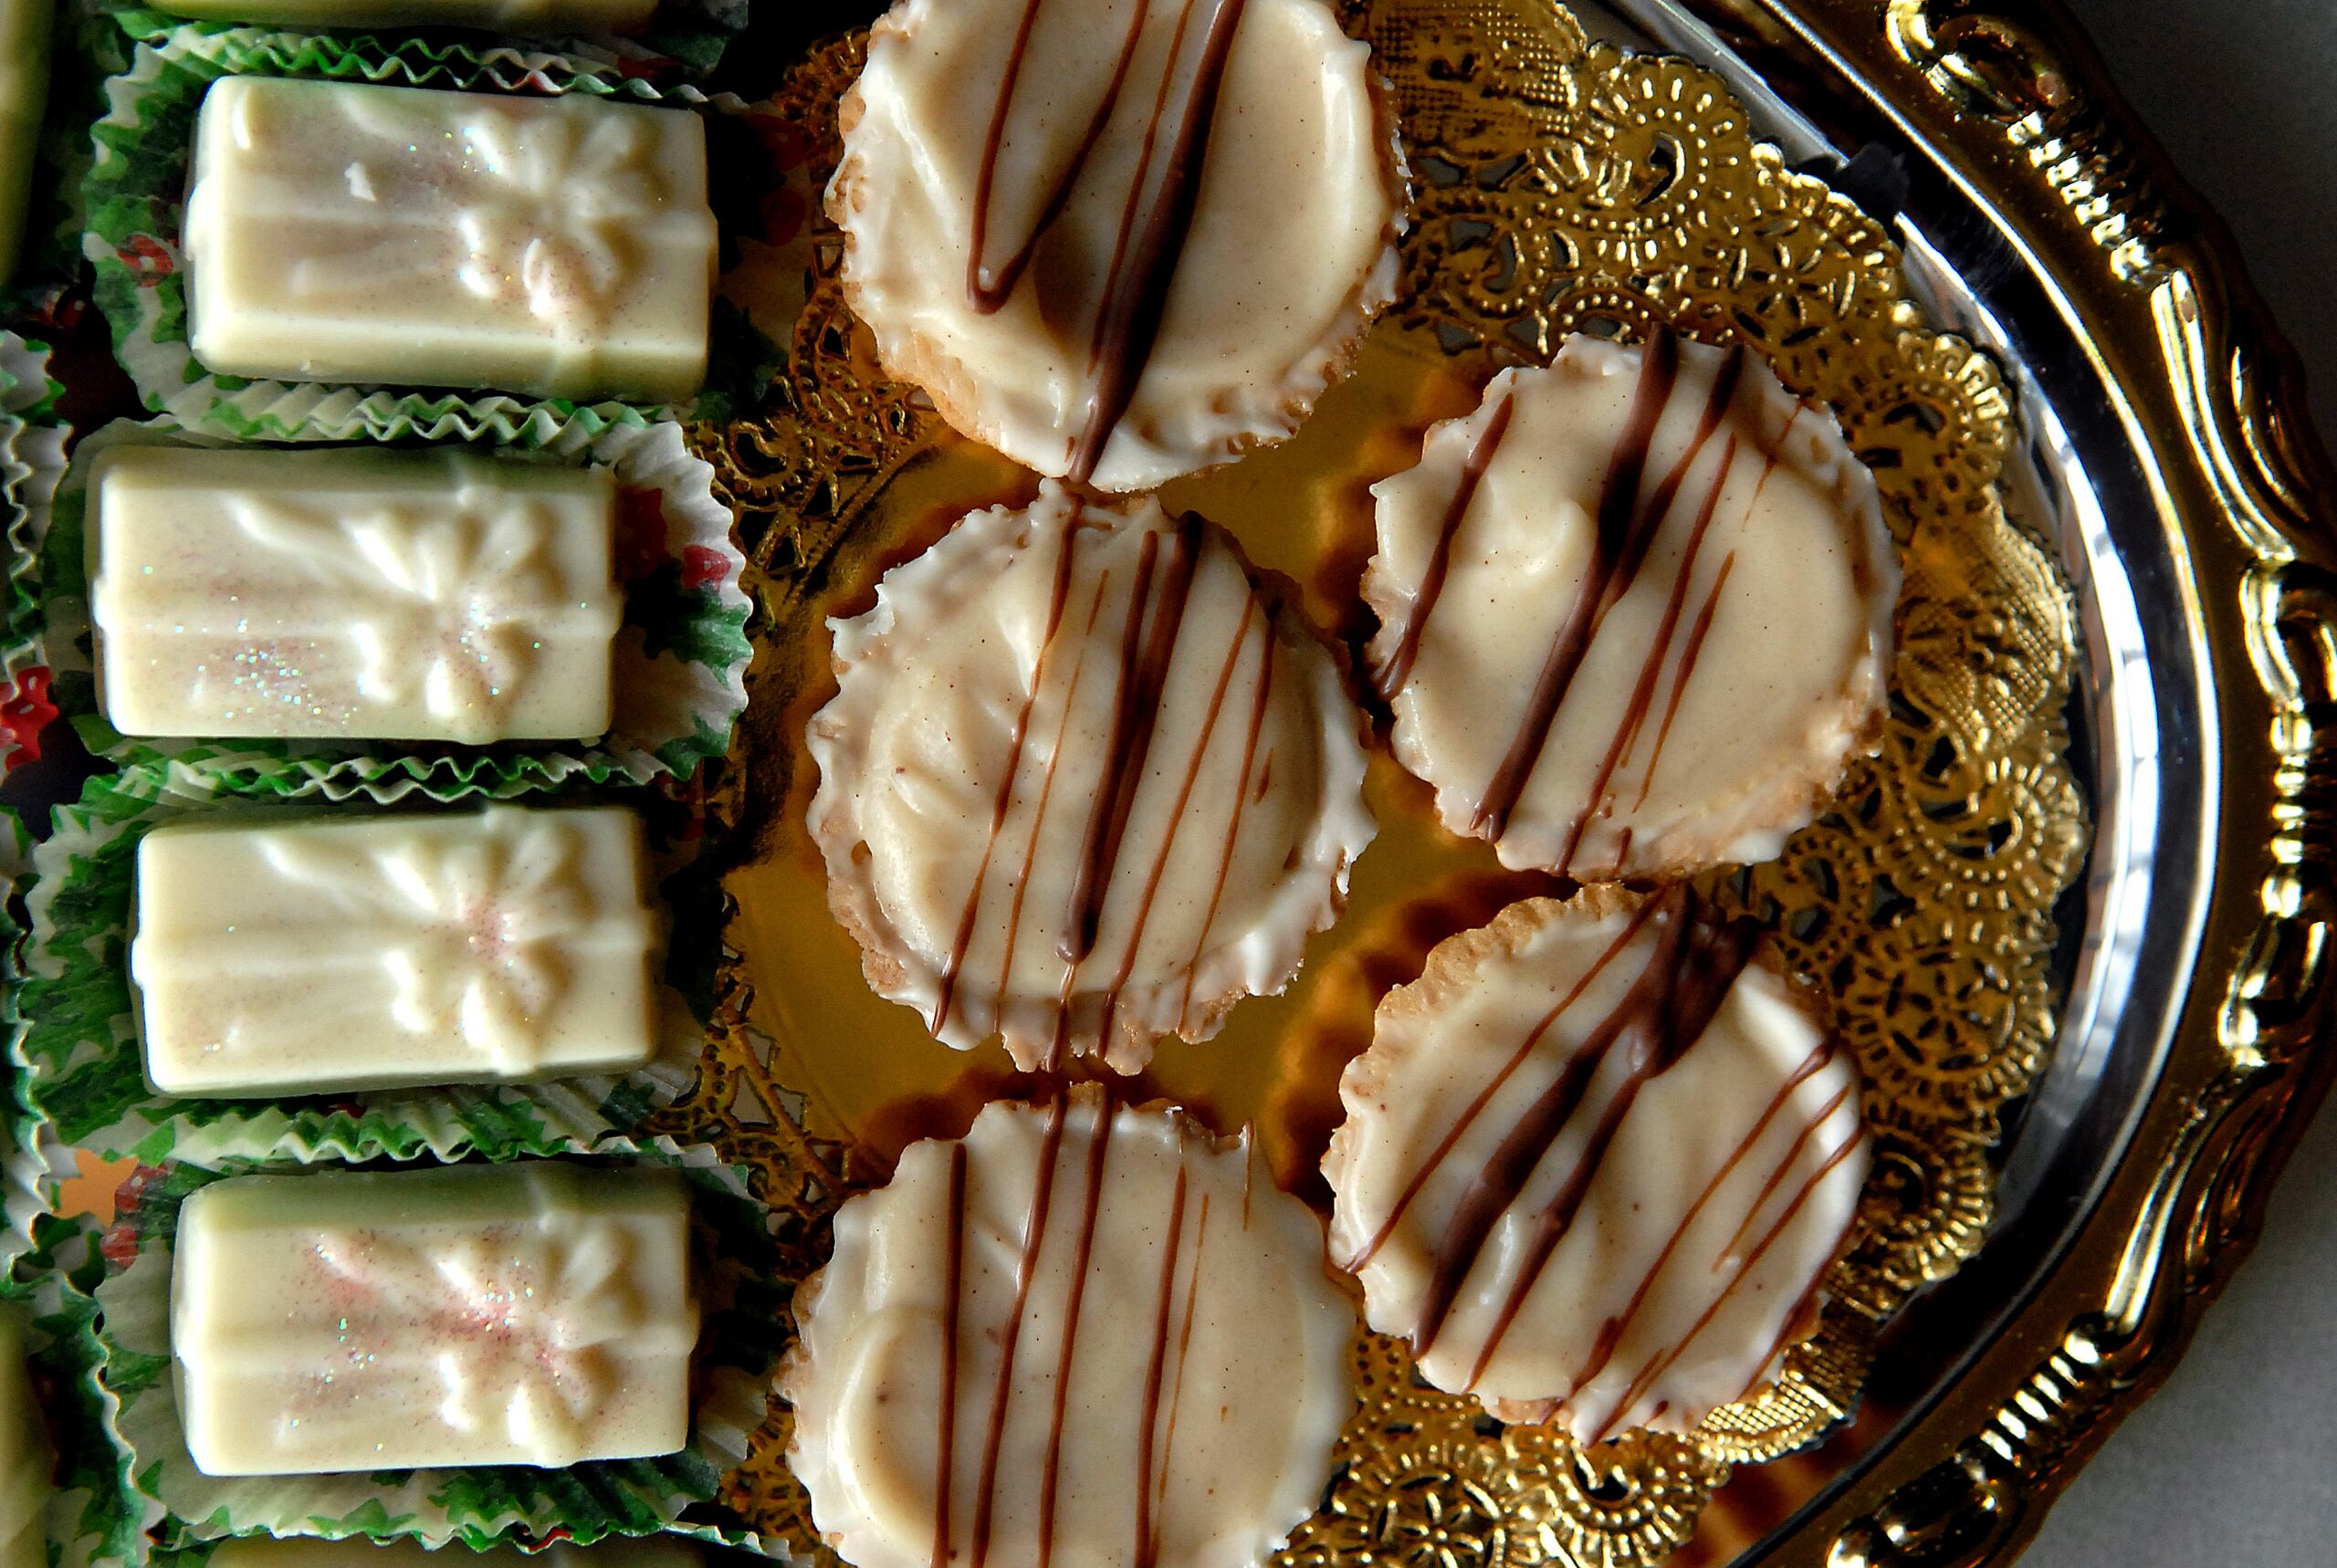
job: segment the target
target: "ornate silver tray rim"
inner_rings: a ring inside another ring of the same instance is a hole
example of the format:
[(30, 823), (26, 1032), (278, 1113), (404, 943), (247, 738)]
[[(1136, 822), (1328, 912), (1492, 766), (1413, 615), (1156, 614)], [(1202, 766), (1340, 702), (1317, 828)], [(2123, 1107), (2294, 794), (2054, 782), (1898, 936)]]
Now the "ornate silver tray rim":
[[(1978, 7), (1948, 0), (1615, 0), (1612, 15), (1640, 38), (1719, 72), (1754, 113), (1756, 131), (1842, 189), (1883, 191), (1912, 288), (1942, 323), (1995, 352), (2016, 395), (2024, 445), (2007, 467), (2009, 505), (2053, 541), (2079, 601), (2083, 661), (2070, 720), (2097, 821), (2087, 873), (2064, 904), (2065, 1001), (2052, 1065), (2007, 1133), (1997, 1220), (1985, 1250), (1885, 1338), (1881, 1366), (1932, 1334), (1954, 1347), (1884, 1435), (1746, 1556), (1766, 1562), (1974, 1564), (2015, 1556), (2073, 1471), (2173, 1364), (2199, 1312), (2252, 1239), (2263, 1194), (2330, 1077), (2321, 951), (2329, 911), (2329, 833), (2311, 812), (2332, 781), (2317, 726), (2337, 675), (2311, 622), (2330, 609), (2330, 469), (2301, 413), (2292, 358), (2244, 279), (2227, 235), (2133, 119), (2074, 21), (2049, 0)], [(1776, 86), (1781, 63), (1866, 138), (1855, 158)]]

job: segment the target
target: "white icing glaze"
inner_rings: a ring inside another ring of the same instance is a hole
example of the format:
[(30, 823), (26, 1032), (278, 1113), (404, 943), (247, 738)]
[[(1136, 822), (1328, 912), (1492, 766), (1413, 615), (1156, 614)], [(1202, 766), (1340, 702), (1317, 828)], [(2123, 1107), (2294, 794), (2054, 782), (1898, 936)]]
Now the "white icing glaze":
[(157, 830), (140, 843), (138, 930), (131, 950), (148, 1076), (165, 1092), (245, 1095), (394, 1084), (478, 1082), (639, 1067), (655, 1052), (656, 921), (643, 901), (644, 856), (638, 819), (616, 806), (540, 810), (497, 805), (478, 813), (173, 827)]
[[(1118, 512), (1082, 504), (1050, 484), (1032, 507), (972, 513), (930, 550), (886, 574), (873, 611), (833, 625), (840, 691), (810, 723), (809, 744), (821, 773), (809, 822), (829, 866), (831, 906), (863, 945), (871, 986), (918, 1011), (945, 1042), (968, 1049), (997, 1030), (1023, 1067), (1096, 1052), (1121, 1072), (1141, 1068), (1160, 1034), (1207, 1039), (1235, 998), (1278, 990), (1297, 968), (1305, 937), (1336, 917), (1350, 865), (1375, 831), (1362, 799), (1361, 722), (1330, 656), (1293, 610), (1262, 595), (1219, 530), (1197, 518), (1173, 521), (1148, 499)], [(1093, 944), (1078, 957), (1083, 906), (1093, 922)]]
[(609, 473), (498, 462), (469, 455), (123, 447), (105, 455), (93, 473), (99, 563), (91, 592), (108, 718), (126, 734), (435, 738), (468, 742), (597, 736), (609, 727), (612, 647), (623, 610), (611, 573), (615, 494)]
[(447, 385), (491, 384), (556, 396), (691, 397), (703, 376), (717, 234), (707, 199), (704, 130), (694, 115), (575, 94), (545, 99), (231, 75), (210, 88), (199, 116), (195, 175), (184, 214), (194, 354), (208, 370), (256, 376)]
[(199, 1190), (182, 1210), (173, 1285), (173, 1335), (190, 1451), (205, 1475), (269, 1474), (479, 1464), (556, 1465), (674, 1452), (687, 1437), (687, 1359), (697, 1336), (698, 1311), (688, 1283), (687, 1186), (673, 1172), (644, 1168), (605, 1171), (538, 1161), (421, 1171), (229, 1178)]
[[(1843, 1243), (1871, 1157), (1853, 1063), (1760, 951), (1731, 981), (1727, 927), (1683, 917), (1683, 893), (1649, 899), (1596, 888), (1566, 904), (1533, 899), (1434, 949), (1422, 979), (1383, 1000), (1371, 1048), (1347, 1068), (1340, 1090), (1347, 1113), (1323, 1166), (1335, 1190), (1332, 1253), (1362, 1280), (1372, 1328), (1412, 1338), (1424, 1375), (1440, 1388), (1471, 1393), (1504, 1420), (1559, 1419), (1584, 1444), (1631, 1426), (1684, 1432), (1716, 1406), (1749, 1394), (1810, 1320), (1819, 1277)], [(1667, 1067), (1662, 1009), (1694, 1006), (1701, 990), (1710, 1018), (1692, 1011)], [(1663, 951), (1683, 929), (1691, 934), (1685, 960)]]
[[(801, 1339), (781, 1383), (797, 1413), (791, 1466), (809, 1491), (816, 1525), (856, 1568), (941, 1568), (946, 1563), (1055, 1562), (1092, 1568), (1247, 1568), (1312, 1511), (1330, 1470), (1332, 1444), (1355, 1403), (1347, 1372), (1354, 1310), (1324, 1267), (1320, 1221), (1273, 1183), (1246, 1143), (1210, 1140), (1168, 1111), (1105, 1110), (1103, 1094), (1087, 1085), (1048, 1110), (996, 1103), (983, 1109), (962, 1143), (925, 1142), (908, 1148), (886, 1188), (850, 1199), (836, 1214), (833, 1258), (798, 1294)], [(936, 1507), (948, 1475), (946, 1522)]]
[[(1791, 398), (1756, 358), (1682, 341), (1668, 397), (1644, 350), (1577, 336), (1547, 368), (1500, 372), (1475, 414), (1432, 428), (1418, 465), (1376, 485), (1378, 542), (1362, 590), (1383, 623), (1368, 651), (1395, 714), (1392, 745), (1400, 762), (1435, 787), (1440, 817), (1451, 831), (1492, 839), (1505, 866), (1553, 868), (1586, 880), (1631, 880), (1770, 857), (1832, 797), (1847, 757), (1880, 739), (1898, 572), (1872, 481), (1827, 413)], [(1651, 521), (1640, 569), (1621, 565), (1597, 598), (1598, 516), (1612, 488), (1618, 536)], [(1662, 403), (1640, 469), (1619, 465), (1644, 386)], [(1588, 632), (1571, 666), (1561, 653), (1572, 631)]]
[[(1392, 297), (1404, 173), (1364, 44), (1345, 38), (1321, 0), (900, 0), (871, 31), (866, 68), (842, 105), (845, 151), (827, 199), (847, 238), (843, 283), (893, 373), (926, 387), (951, 424), (1043, 474), (1088, 478), (1106, 490), (1144, 489), (1290, 434), (1343, 362), (1369, 317)], [(1163, 253), (1174, 274), (1150, 291), (1143, 280), (1150, 219), (1173, 213), (1179, 138), (1221, 12), (1231, 39), (1213, 117), (1198, 116), (1190, 229)], [(1148, 296), (1160, 304), (1159, 326), (1126, 409), (1082, 476), (1074, 460), (1117, 340), (1109, 310)], [(999, 147), (984, 224), (983, 264), (1000, 283), (1027, 237), (1045, 225), (1027, 270), (993, 314), (976, 308), (969, 266), (993, 125)], [(1065, 189), (1060, 214), (1046, 222), (1049, 194)]]

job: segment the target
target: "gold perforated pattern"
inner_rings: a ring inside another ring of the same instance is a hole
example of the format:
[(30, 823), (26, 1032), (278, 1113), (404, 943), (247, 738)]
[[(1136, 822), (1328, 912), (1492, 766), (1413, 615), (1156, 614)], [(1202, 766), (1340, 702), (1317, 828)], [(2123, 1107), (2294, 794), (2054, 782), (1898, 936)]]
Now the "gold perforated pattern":
[[(1683, 1438), (1632, 1433), (1585, 1454), (1553, 1431), (1490, 1424), (1472, 1401), (1426, 1388), (1398, 1343), (1368, 1336), (1357, 1349), (1358, 1405), (1325, 1509), (1297, 1531), (1278, 1562), (1439, 1568), (1658, 1563), (1677, 1550), (1729, 1469), (1799, 1448), (1841, 1418), (1858, 1396), (1881, 1322), (1975, 1250), (1990, 1214), (1997, 1108), (2029, 1087), (2052, 1045), (2054, 910), (2088, 846), (2087, 803), (2063, 758), (2075, 641), (2070, 593), (2041, 542), (2007, 515), (1999, 485), (2016, 413), (1992, 361), (1921, 318), (1881, 226), (1751, 136), (1744, 110), (1710, 72), (1591, 42), (1571, 17), (1538, 0), (1344, 0), (1348, 30), (1373, 42), (1390, 82), (1416, 187), (1399, 301), (1374, 335), (1467, 380), (1547, 358), (1571, 330), (1636, 335), (1655, 322), (1757, 350), (1791, 390), (1828, 402), (1878, 478), (1904, 570), (1891, 716), (1881, 755), (1855, 765), (1839, 802), (1766, 866), (1706, 878), (1708, 893), (1764, 920), (1796, 968), (1821, 982), (1862, 1065), (1878, 1154), (1850, 1249), (1835, 1269), (1817, 1332), (1788, 1352), (1776, 1381)], [(823, 675), (821, 607), (843, 541), (903, 506), (920, 465), (954, 441), (912, 390), (886, 381), (835, 287), (836, 237), (814, 222), (796, 242), (807, 293), (787, 333), (788, 369), (763, 413), (691, 434), (740, 516), (762, 611), (755, 710), (717, 788), (718, 811), (766, 862), (798, 853), (800, 687)], [(808, 1049), (752, 991), (766, 920), (740, 937), (714, 1069), (661, 1124), (712, 1139), (760, 1170), (811, 1269), (825, 1214), (854, 1185), (881, 1176), (884, 1159), (786, 1071)], [(811, 204), (836, 154), (833, 104), (859, 66), (857, 39), (819, 48), (790, 73), (770, 111), (803, 131), (797, 185)], [(752, 1524), (812, 1550), (807, 1508), (778, 1458), (789, 1427), (777, 1412), (728, 1500)], [(1367, 971), (1393, 924), (1352, 918), (1332, 934)], [(753, 873), (732, 881), (740, 900), (803, 899), (807, 883)], [(1324, 461), (1363, 462), (1372, 444), (1323, 442)], [(1307, 1073), (1360, 1040), (1297, 1050)], [(1450, 883), (1420, 894), (1442, 913), (1469, 903)], [(1275, 461), (1307, 462), (1306, 435)]]

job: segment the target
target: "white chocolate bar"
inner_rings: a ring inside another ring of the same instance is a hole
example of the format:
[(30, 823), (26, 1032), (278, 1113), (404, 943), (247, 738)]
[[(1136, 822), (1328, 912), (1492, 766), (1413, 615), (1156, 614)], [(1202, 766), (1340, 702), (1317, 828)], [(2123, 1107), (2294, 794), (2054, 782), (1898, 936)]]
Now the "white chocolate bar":
[(517, 37), (540, 37), (572, 33), (622, 32), (638, 28), (655, 14), (658, 0), (157, 0), (156, 9), (184, 17), (308, 27), (397, 27), (439, 26), (472, 26)]
[(53, 1460), (26, 1359), (26, 1343), (20, 1307), (0, 1306), (0, 1568), (46, 1568), (47, 1561), (45, 1519), (47, 1502), (53, 1491)]
[(15, 273), (22, 250), (35, 162), (47, 96), (54, 0), (0, 0), (0, 284), (5, 284)]
[(610, 1535), (590, 1549), (560, 1542), (528, 1552), (508, 1545), (477, 1553), (451, 1544), (439, 1555), (411, 1536), (379, 1542), (361, 1536), (330, 1540), (313, 1536), (236, 1537), (220, 1542), (208, 1560), (207, 1568), (699, 1568), (705, 1558), (696, 1541), (663, 1533), (634, 1537)]
[(655, 1167), (603, 1169), (543, 1159), (509, 1165), (230, 1177), (197, 1190), (182, 1207), (175, 1244), (171, 1328), (188, 1451), (202, 1473), (226, 1476), (510, 1464), (547, 1467), (673, 1453), (687, 1441), (689, 1360), (700, 1317), (689, 1278), (687, 1186), (676, 1173)]
[(212, 371), (297, 380), (505, 389), (550, 396), (688, 400), (704, 379), (716, 246), (716, 225), (707, 203), (705, 129), (695, 114), (573, 94), (547, 98), (232, 76), (212, 85), (198, 114), (194, 177), (183, 225), (194, 357)]
[(608, 472), (498, 461), (470, 454), (119, 446), (95, 464), (92, 600), (105, 715), (125, 735), (440, 739), (469, 743), (598, 737), (610, 727), (612, 644), (623, 614), (612, 575), (615, 487)]
[(132, 967), (148, 1080), (166, 1094), (254, 1097), (389, 1086), (514, 1081), (639, 1068), (655, 1053), (658, 922), (644, 903), (645, 855), (640, 821), (624, 807), (541, 810), (494, 805), (476, 813), (169, 823), (139, 843)]

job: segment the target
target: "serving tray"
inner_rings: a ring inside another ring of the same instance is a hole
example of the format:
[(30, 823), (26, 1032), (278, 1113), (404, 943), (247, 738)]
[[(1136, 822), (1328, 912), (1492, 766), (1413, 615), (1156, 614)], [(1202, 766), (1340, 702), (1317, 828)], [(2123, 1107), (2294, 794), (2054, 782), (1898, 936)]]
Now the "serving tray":
[[(1835, 980), (1885, 1155), (1824, 1332), (1795, 1354), (1780, 1392), (1682, 1440), (1636, 1437), (1585, 1454), (1532, 1429), (1498, 1429), (1414, 1385), (1396, 1346), (1373, 1341), (1358, 1369), (1366, 1400), (1325, 1509), (1284, 1554), (1290, 1563), (1971, 1563), (2012, 1552), (2118, 1413), (2161, 1375), (2251, 1226), (2254, 1202), (2324, 1079), (2314, 1052), (2322, 854), (2306, 802), (2325, 782), (2311, 717), (2327, 690), (2322, 461), (2290, 410), (2289, 363), (2196, 205), (2156, 163), (2065, 16), (1916, 4), (1631, 5), (1563, 12), (1539, 0), (1389, 0), (1344, 7), (1393, 79), (1419, 181), (1400, 326), (1460, 368), (1546, 354), (1567, 329), (1635, 330), (1654, 319), (1755, 341), (1793, 386), (1826, 396), (1879, 473), (1909, 567), (1892, 740), (1836, 813), (1735, 892), (1777, 922), (1800, 964)], [(912, 398), (883, 382), (836, 298), (817, 236), (779, 414), (707, 434), (764, 580), (767, 650), (731, 787), (752, 861), (731, 874), (739, 1044), (809, 1141), (787, 1157), (829, 1171), (804, 1218), (910, 1136), (960, 1125), (975, 1099), (1014, 1087), (917, 1042), (864, 992), (823, 924), (799, 827), (804, 779), (791, 744), (822, 683), (811, 629), (954, 506), (1013, 493), (1014, 476), (938, 437)], [(1289, 1000), (1251, 1007), (1204, 1052), (1164, 1052), (1152, 1086), (1262, 1126), (1285, 1181), (1303, 1188), (1314, 1137), (1305, 1086), (1355, 1049), (1361, 1014), (1321, 950)], [(1373, 461), (1337, 432), (1357, 401), (1396, 423), (1441, 404), (1435, 365), (1390, 366), (1367, 350), (1356, 394), (1331, 400), (1278, 468), (1257, 460), (1171, 498), (1223, 518), (1270, 564), (1336, 584), (1336, 527), (1277, 559), (1289, 518), (1336, 515), (1340, 477)], [(1377, 951), (1343, 953), (1368, 976), (1515, 895), (1404, 840), (1402, 808), (1339, 933), (1369, 947), (1376, 869), (1447, 895)], [(853, 68), (849, 38), (788, 68), (775, 101), (806, 124), (804, 195), (817, 192), (828, 100)], [(1820, 1447), (1765, 1466), (1753, 1461), (1830, 1432)], [(756, 1506), (789, 1511), (778, 1474)]]
[[(2327, 465), (2301, 422), (2293, 369), (2214, 225), (2133, 126), (2074, 26), (2051, 5), (1880, 0), (1337, 0), (1389, 78), (1416, 181), (1400, 302), (1297, 440), (1166, 495), (1229, 525), (1261, 564), (1290, 575), (1317, 622), (1354, 635), (1359, 490), (1498, 365), (1545, 359), (1570, 329), (1636, 335), (1656, 323), (1755, 345), (1793, 389), (1828, 401), (1877, 474), (1908, 576), (1885, 750), (1775, 865), (1709, 880), (1708, 892), (1768, 921), (1797, 967), (1827, 980), (1867, 1077), (1879, 1166), (1818, 1333), (1793, 1351), (1778, 1385), (1680, 1438), (1635, 1434), (1589, 1451), (1420, 1386), (1396, 1343), (1367, 1337), (1356, 1363), (1361, 1401), (1323, 1506), (1276, 1561), (1297, 1565), (1976, 1564), (2016, 1552), (2069, 1474), (2164, 1371), (2252, 1232), (2262, 1192), (2321, 1092), (2331, 759), (2316, 737), (2337, 682)], [(753, 142), (725, 298), (785, 360), (757, 411), (686, 431), (736, 514), (756, 612), (749, 707), (732, 747), (686, 788), (710, 824), (697, 864), (729, 901), (706, 1070), (637, 1131), (711, 1146), (748, 1168), (778, 1221), (781, 1284), (818, 1266), (833, 1208), (915, 1137), (959, 1131), (986, 1097), (1043, 1092), (995, 1050), (953, 1054), (864, 987), (806, 833), (802, 722), (830, 690), (823, 620), (863, 607), (875, 576), (971, 507), (1030, 494), (1029, 476), (948, 433), (909, 389), (887, 382), (842, 300), (819, 200), (869, 5), (765, 6), (718, 73)], [(1286, 997), (1244, 1004), (1215, 1041), (1168, 1048), (1130, 1093), (1174, 1097), (1221, 1128), (1253, 1124), (1282, 1182), (1311, 1197), (1340, 1064), (1367, 1040), (1371, 1005), (1442, 936), (1553, 886), (1432, 832), (1415, 785), (1380, 758), (1370, 787), (1384, 834), (1358, 870), (1352, 904)], [(789, 1416), (775, 1409), (724, 1488), (720, 1511), (778, 1552), (824, 1558), (782, 1458)]]

